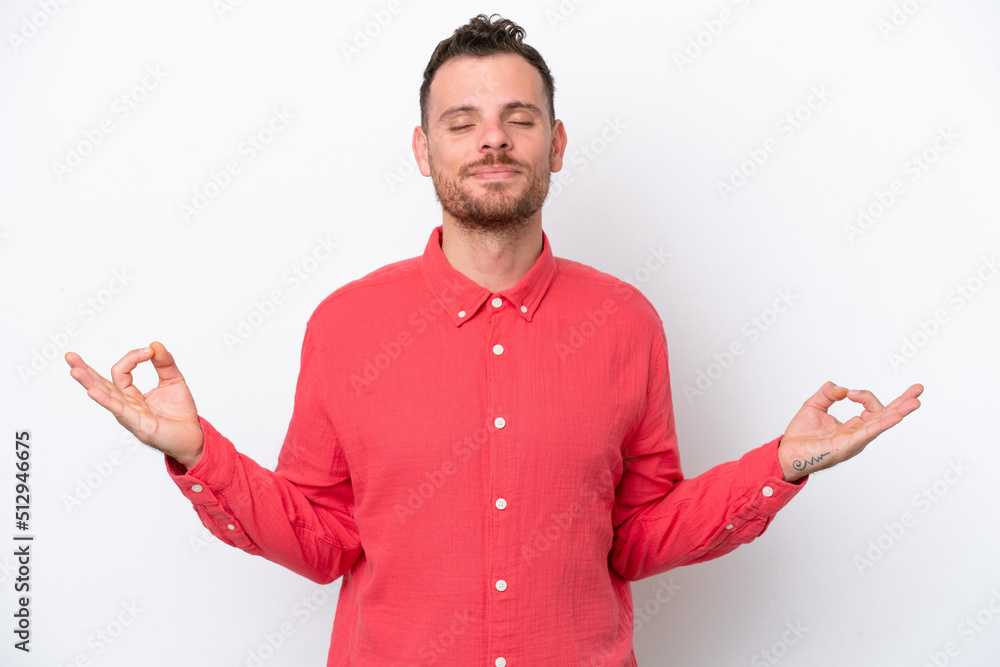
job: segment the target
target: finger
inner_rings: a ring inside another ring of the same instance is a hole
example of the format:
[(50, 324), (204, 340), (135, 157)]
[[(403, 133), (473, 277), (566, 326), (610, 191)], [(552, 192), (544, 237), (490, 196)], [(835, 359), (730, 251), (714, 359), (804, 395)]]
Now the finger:
[(919, 384), (912, 384), (907, 390), (888, 405), (886, 410), (891, 410), (895, 409), (900, 405), (912, 399), (915, 399), (922, 394), (924, 387)]
[[(87, 390), (88, 396), (102, 407), (106, 409), (114, 415), (117, 419), (122, 420), (127, 411), (128, 405), (121, 397), (121, 393), (114, 393), (98, 386), (93, 386)], [(112, 389), (118, 389), (112, 385)]]
[(887, 406), (882, 414), (898, 414), (901, 419), (915, 410), (920, 407), (921, 403), (915, 396), (921, 394), (922, 388), (915, 385)]
[(144, 413), (132, 402), (123, 395), (112, 385), (116, 392), (110, 393), (96, 387), (88, 391), (88, 396), (112, 414), (118, 422), (143, 442), (147, 441), (147, 428), (144, 422)]
[[(145, 429), (143, 413), (132, 400), (113, 383), (99, 374), (95, 370), (85, 363), (79, 355), (70, 352), (65, 355), (66, 360), (71, 366), (70, 375), (87, 389), (87, 395), (99, 405), (109, 411), (118, 421), (139, 438)], [(131, 391), (136, 391), (134, 387), (130, 387)]]
[(79, 354), (69, 351), (63, 357), (71, 368), (81, 366), (86, 366), (86, 363), (82, 359)]
[(64, 358), (70, 367), (70, 372), (73, 376), (75, 370), (87, 375), (98, 375), (76, 352), (67, 352), (64, 356)]
[(869, 418), (872, 414), (885, 409), (883, 405), (871, 391), (867, 390), (849, 390), (847, 396), (851, 401), (862, 404), (868, 414), (867, 417), (864, 413), (860, 416), (862, 420)]
[(102, 387), (107, 390), (114, 386), (113, 384), (84, 362), (80, 356), (75, 353), (70, 352), (65, 355), (65, 358), (71, 367), (70, 372), (71, 376), (86, 389), (96, 386)]
[(878, 418), (865, 422), (853, 434), (852, 440), (854, 445), (865, 445), (885, 431), (901, 422), (906, 415), (919, 407), (920, 403), (915, 397), (900, 405), (896, 410), (890, 411), (886, 409)]
[(831, 381), (827, 381), (820, 389), (803, 404), (803, 407), (808, 407), (821, 410), (825, 412), (836, 402), (844, 399), (847, 395), (848, 390), (844, 387), (839, 386)]
[(895, 408), (895, 413), (899, 414), (901, 417), (909, 414), (921, 406), (919, 399), (913, 398), (906, 401)]
[(133, 381), (132, 372), (140, 363), (149, 359), (152, 354), (152, 350), (148, 347), (129, 351), (116, 363), (112, 366), (111, 373), (111, 377), (114, 385), (124, 392), (127, 388), (131, 386)]
[(903, 419), (903, 415), (898, 412), (892, 412), (886, 414), (878, 419), (867, 422), (865, 427), (860, 430), (864, 435), (865, 439), (869, 442), (885, 431), (899, 423)]
[(155, 341), (149, 345), (154, 353), (151, 360), (161, 382), (177, 380), (183, 381), (183, 377), (176, 365), (172, 355), (159, 341)]

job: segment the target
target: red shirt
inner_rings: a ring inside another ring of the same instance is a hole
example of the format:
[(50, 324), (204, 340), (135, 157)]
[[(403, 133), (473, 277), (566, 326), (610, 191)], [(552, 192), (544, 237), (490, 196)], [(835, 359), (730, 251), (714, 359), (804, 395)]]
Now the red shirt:
[(553, 256), (547, 236), (537, 262), (515, 287), (494, 294), (452, 269), (442, 251), (437, 226), (421, 256), (391, 264), (338, 289), (319, 305), (307, 324), (291, 422), (274, 473), (243, 456), (203, 418), (204, 454), (189, 472), (170, 458), (167, 469), (210, 531), (224, 542), (264, 557), (322, 584), (343, 576), (327, 666), (426, 665), (537, 667), (544, 665), (634, 665), (631, 581), (722, 555), (757, 537), (803, 485), (785, 482), (776, 455), (779, 438), (691, 479), (683, 479), (676, 442), (663, 323), (652, 305), (635, 287), (583, 264)]

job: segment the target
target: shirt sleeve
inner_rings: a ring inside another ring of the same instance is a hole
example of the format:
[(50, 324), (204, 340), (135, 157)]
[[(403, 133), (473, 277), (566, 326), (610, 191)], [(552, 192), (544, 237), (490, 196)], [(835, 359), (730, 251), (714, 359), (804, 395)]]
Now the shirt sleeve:
[(774, 517), (804, 486), (807, 476), (793, 483), (785, 482), (777, 457), (779, 437), (747, 453), (738, 460), (721, 464), (694, 478), (685, 479), (681, 470), (673, 414), (665, 338), (660, 338), (651, 357), (645, 413), (628, 437), (623, 449), (623, 473), (616, 492), (613, 520), (615, 530), (610, 560), (613, 569), (624, 578), (632, 581), (655, 575), (676, 567), (706, 561), (721, 556), (761, 535)]
[(206, 420), (199, 416), (204, 438), (203, 454), (198, 463), (189, 470), (172, 458), (166, 457), (167, 470), (183, 495), (189, 499), (202, 522), (213, 535), (230, 545), (280, 564), (318, 583), (330, 583), (350, 569), (362, 553), (359, 532), (353, 518), (354, 496), (346, 460), (322, 404), (321, 387), (314, 375), (314, 348), (307, 328), (296, 391), (293, 414), (275, 471), (268, 470), (242, 454)]

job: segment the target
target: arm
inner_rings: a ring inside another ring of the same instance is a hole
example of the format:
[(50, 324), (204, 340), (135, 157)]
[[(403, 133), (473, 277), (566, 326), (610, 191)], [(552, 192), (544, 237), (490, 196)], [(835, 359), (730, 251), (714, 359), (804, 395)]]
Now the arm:
[[(667, 366), (665, 338), (651, 360), (646, 414), (631, 435), (623, 452), (624, 469), (618, 489), (613, 517), (615, 530), (610, 563), (622, 577), (634, 581), (678, 566), (705, 561), (725, 554), (763, 534), (776, 513), (799, 492), (811, 473), (830, 467), (859, 454), (875, 437), (898, 423), (918, 406), (923, 386), (914, 384), (886, 407), (868, 390), (852, 390), (827, 382), (805, 402), (782, 436), (744, 455), (738, 461), (721, 464), (693, 479), (684, 479), (679, 465)], [(864, 405), (862, 414), (842, 423), (826, 412), (832, 404), (845, 397)]]
[[(293, 417), (275, 472), (268, 471), (240, 453), (205, 420), (199, 417), (188, 389), (170, 354), (160, 343), (127, 353), (112, 369), (113, 383), (100, 376), (75, 353), (67, 354), (72, 376), (86, 388), (90, 397), (108, 410), (141, 441), (165, 453), (168, 471), (208, 529), (224, 542), (276, 562), (321, 584), (333, 581), (351, 567), (363, 551), (352, 515), (353, 495), (346, 464), (339, 452), (336, 438), (317, 399), (309, 362), (312, 351), (307, 331)], [(159, 385), (144, 395), (131, 385), (131, 371), (144, 360), (151, 360), (159, 375)]]
[(805, 478), (798, 484), (785, 482), (778, 461), (777, 451), (781, 436), (747, 453), (737, 461), (723, 463), (694, 478), (685, 479), (680, 466), (672, 406), (665, 339), (661, 339), (652, 356), (648, 380), (646, 412), (623, 447), (623, 473), (617, 489), (613, 519), (615, 530), (610, 563), (619, 575), (629, 580), (638, 580), (679, 566), (705, 561), (721, 556), (754, 539), (764, 532), (777, 512), (805, 485)]

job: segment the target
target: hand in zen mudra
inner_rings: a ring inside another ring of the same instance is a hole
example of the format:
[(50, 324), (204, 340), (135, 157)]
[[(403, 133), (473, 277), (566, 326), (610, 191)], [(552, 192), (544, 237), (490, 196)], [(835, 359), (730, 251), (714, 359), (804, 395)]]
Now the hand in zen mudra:
[[(78, 354), (69, 351), (65, 356), (72, 377), (86, 389), (88, 396), (115, 416), (117, 420), (139, 440), (173, 458), (189, 469), (195, 465), (202, 454), (203, 435), (192, 395), (172, 356), (160, 342), (154, 342), (149, 347), (130, 351), (111, 368), (111, 382), (86, 364)], [(151, 361), (158, 375), (158, 385), (143, 395), (132, 383), (132, 371), (143, 361)]]
[[(778, 448), (778, 458), (786, 481), (791, 482), (814, 472), (831, 467), (858, 454), (878, 435), (895, 425), (920, 406), (919, 396), (924, 388), (919, 384), (913, 385), (885, 407), (869, 390), (849, 390), (828, 381), (811, 397), (805, 402), (788, 426)], [(864, 408), (861, 414), (841, 423), (826, 411), (835, 403), (846, 398), (862, 404)]]

